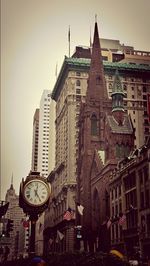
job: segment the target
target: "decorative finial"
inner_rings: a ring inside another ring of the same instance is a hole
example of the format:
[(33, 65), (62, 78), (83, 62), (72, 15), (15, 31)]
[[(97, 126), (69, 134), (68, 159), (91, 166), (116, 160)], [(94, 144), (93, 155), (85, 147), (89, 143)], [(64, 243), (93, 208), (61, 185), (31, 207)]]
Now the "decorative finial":
[(95, 23), (97, 23), (97, 14), (95, 14)]

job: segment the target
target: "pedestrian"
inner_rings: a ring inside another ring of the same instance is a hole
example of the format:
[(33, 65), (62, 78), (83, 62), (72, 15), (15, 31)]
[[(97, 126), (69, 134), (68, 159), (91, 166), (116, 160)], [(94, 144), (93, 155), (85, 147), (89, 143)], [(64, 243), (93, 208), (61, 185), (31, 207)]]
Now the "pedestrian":
[(28, 262), (30, 263), (26, 265), (28, 266), (46, 266), (46, 262), (44, 261), (45, 260), (40, 257), (35, 257), (33, 258), (32, 258), (30, 262)]

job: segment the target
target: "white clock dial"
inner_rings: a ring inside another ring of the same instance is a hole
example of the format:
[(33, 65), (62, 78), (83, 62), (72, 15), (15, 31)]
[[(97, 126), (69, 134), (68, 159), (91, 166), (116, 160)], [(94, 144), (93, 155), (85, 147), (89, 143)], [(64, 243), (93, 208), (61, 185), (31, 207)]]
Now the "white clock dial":
[(24, 188), (24, 198), (28, 204), (35, 206), (40, 206), (42, 205), (48, 200), (49, 196), (49, 189), (48, 185), (41, 180), (32, 180), (27, 183), (26, 184)]

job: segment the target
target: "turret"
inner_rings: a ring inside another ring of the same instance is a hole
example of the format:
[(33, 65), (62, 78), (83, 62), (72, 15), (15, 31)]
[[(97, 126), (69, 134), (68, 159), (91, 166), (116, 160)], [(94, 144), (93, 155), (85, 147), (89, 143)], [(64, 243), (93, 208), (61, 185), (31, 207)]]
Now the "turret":
[(123, 91), (121, 81), (120, 79), (118, 70), (116, 70), (113, 86), (112, 91), (112, 112), (113, 116), (120, 126), (121, 125), (123, 124), (124, 116), (124, 112), (125, 112), (124, 108), (124, 104), (123, 99), (125, 95)]

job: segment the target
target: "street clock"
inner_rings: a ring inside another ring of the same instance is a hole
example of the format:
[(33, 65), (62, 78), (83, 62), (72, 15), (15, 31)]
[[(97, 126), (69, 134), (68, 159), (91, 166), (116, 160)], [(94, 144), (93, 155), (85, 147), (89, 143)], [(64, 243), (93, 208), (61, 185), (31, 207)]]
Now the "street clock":
[(50, 185), (47, 181), (47, 179), (42, 176), (41, 177), (39, 172), (29, 172), (31, 173), (27, 176), (25, 182), (23, 179), (20, 185), (20, 189), (19, 202), (20, 207), (24, 209), (22, 210), (27, 214), (33, 214), (37, 215), (43, 212), (48, 206), (51, 190)]
[(37, 207), (42, 205), (46, 203), (49, 198), (49, 193), (50, 191), (49, 184), (48, 184), (42, 180), (38, 179), (34, 179), (29, 181), (28, 181), (23, 188), (23, 197), (27, 204)]

